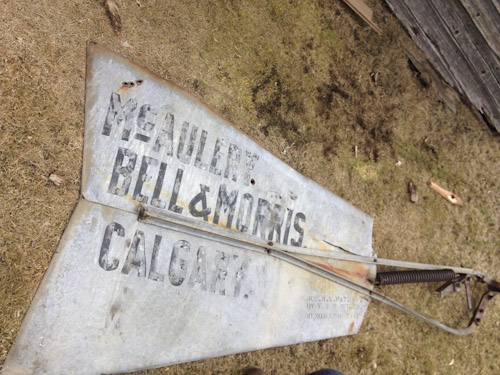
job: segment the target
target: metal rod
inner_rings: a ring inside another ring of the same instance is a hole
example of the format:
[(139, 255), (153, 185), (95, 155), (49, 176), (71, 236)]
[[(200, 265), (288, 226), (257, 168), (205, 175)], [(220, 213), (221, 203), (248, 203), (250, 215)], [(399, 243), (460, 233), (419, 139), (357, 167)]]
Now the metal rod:
[(211, 239), (215, 236), (218, 241), (233, 246), (261, 253), (265, 253), (350, 289), (368, 297), (382, 302), (407, 313), (441, 329), (457, 335), (465, 335), (471, 333), (480, 322), (486, 303), (493, 297), (488, 292), (484, 295), (474, 317), (467, 328), (461, 329), (455, 329), (426, 316), (366, 287), (299, 257), (301, 255), (309, 255), (322, 256), (327, 258), (365, 263), (431, 270), (449, 269), (461, 274), (475, 275), (485, 280), (488, 286), (492, 285), (490, 289), (494, 291), (500, 287), (497, 283), (488, 279), (480, 272), (468, 268), (442, 266), (398, 261), (331, 252), (323, 250), (303, 248), (277, 244), (242, 233), (238, 233), (206, 223), (156, 210), (149, 208), (141, 207), (138, 219), (143, 222), (203, 238)]
[(311, 263), (292, 255), (270, 249), (269, 254), (275, 257), (309, 271), (319, 276), (323, 277), (355, 291), (361, 294), (382, 302), (405, 312), (426, 322), (453, 334), (460, 335), (466, 335), (472, 332), (475, 328), (475, 324), (470, 324), (467, 328), (461, 329), (455, 329), (439, 322), (405, 306), (396, 301), (393, 300), (354, 282), (332, 272), (324, 269)]
[(460, 267), (437, 265), (380, 258), (373, 256), (362, 256), (343, 253), (344, 249), (340, 247), (330, 244), (336, 252), (327, 250), (298, 247), (271, 242), (243, 233), (223, 228), (207, 223), (176, 215), (160, 210), (142, 207), (139, 217), (140, 221), (209, 239), (213, 235), (223, 239), (222, 241), (230, 245), (241, 247), (249, 250), (261, 252), (265, 249), (269, 249), (303, 255), (308, 255), (340, 260), (369, 264), (426, 270), (435, 270), (450, 269), (457, 273), (476, 276), (482, 278), (486, 276), (483, 273), (472, 269)]

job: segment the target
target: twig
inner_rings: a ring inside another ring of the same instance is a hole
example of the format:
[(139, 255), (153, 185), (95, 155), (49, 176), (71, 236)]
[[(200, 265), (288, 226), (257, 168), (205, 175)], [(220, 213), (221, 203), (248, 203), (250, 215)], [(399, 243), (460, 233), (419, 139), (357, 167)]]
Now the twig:
[(463, 204), (463, 200), (452, 192), (448, 191), (431, 181), (430, 182), (429, 180), (428, 185), (430, 188), (438, 193), (450, 202), (450, 203), (462, 206)]

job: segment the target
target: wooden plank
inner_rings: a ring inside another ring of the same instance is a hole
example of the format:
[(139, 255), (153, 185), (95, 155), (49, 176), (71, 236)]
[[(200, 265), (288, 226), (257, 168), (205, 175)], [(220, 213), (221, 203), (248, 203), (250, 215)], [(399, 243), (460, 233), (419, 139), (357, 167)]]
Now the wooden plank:
[[(421, 21), (421, 25), (422, 31), (436, 47), (444, 57), (450, 71), (456, 79), (461, 92), (465, 92), (466, 88), (464, 86), (465, 82), (462, 77), (474, 76), (474, 69), (458, 47), (454, 39), (450, 34), (441, 19), (432, 2), (428, 0), (420, 0), (418, 4), (412, 4), (411, 10), (415, 17)], [(472, 94), (471, 101), (474, 103), (480, 102), (480, 97), (477, 93), (482, 91), (481, 86), (473, 80), (469, 83), (471, 84), (469, 97)], [(406, 3), (413, 3), (411, 0)]]
[(374, 23), (373, 18), (373, 13), (372, 9), (365, 4), (362, 0), (344, 0), (345, 3), (357, 14), (367, 23), (369, 24), (371, 28), (375, 30), (380, 36), (382, 33), (381, 29)]
[(411, 37), (424, 52), (436, 69), (449, 84), (453, 86), (473, 104), (490, 123), (500, 132), (500, 60), (471, 18), (469, 13), (459, 0), (407, 0), (403, 1), (393, 0), (386, 0), (395, 13), (407, 29)]
[(471, 19), (474, 23), (496, 56), (500, 57), (500, 4), (498, 0), (487, 1), (467, 0), (461, 0), (461, 2), (469, 14)]
[[(446, 9), (439, 9), (436, 2), (429, 0), (421, 0), (417, 2), (413, 0), (407, 0), (407, 3), (412, 3), (412, 11), (415, 17), (423, 21), (422, 26), (423, 30), (442, 53), (447, 62), (449, 69), (457, 81), (461, 92), (466, 95), (473, 104), (481, 113), (485, 113), (496, 125), (500, 130), (500, 113), (496, 105), (491, 99), (490, 92), (482, 83), (480, 78), (476, 73), (474, 66), (477, 61), (472, 62), (470, 57), (461, 50), (457, 41), (442, 18), (447, 11)], [(475, 54), (471, 52), (471, 57)]]
[(446, 61), (439, 51), (426, 35), (421, 32), (422, 28), (420, 24), (406, 4), (398, 0), (385, 0), (391, 9), (406, 28), (409, 34), (417, 45), (425, 54), (429, 60), (447, 83), (453, 87), (458, 88), (458, 84), (453, 75), (448, 69)]
[[(462, 0), (453, 3), (462, 16), (464, 28), (471, 39), (472, 43), (477, 49), (480, 56), (485, 60), (496, 80), (496, 84), (500, 86), (500, 55), (497, 54), (485, 37), (482, 31), (478, 29), (474, 20), (466, 10)], [(487, 38), (494, 39), (500, 47), (500, 12), (496, 12), (498, 27), (498, 31), (492, 31)]]
[(416, 47), (405, 46), (405, 54), (414, 66), (426, 80), (432, 88), (436, 90), (441, 99), (452, 112), (456, 114), (456, 105), (459, 100), (459, 96), (456, 91), (449, 86), (446, 82), (444, 82), (428, 60), (419, 53), (415, 52)]
[(484, 87), (487, 97), (487, 101), (493, 103), (493, 108), (500, 107), (500, 72), (495, 73), (494, 67), (499, 65), (499, 61), (495, 57), (490, 48), (480, 33), (470, 19), (465, 9), (461, 5), (458, 0), (434, 0), (433, 3), (437, 13), (441, 18), (450, 35), (455, 41), (456, 45), (471, 68), (475, 73), (474, 77), (468, 76), (460, 78), (467, 81), (464, 85), (471, 85), (468, 81), (473, 80)]

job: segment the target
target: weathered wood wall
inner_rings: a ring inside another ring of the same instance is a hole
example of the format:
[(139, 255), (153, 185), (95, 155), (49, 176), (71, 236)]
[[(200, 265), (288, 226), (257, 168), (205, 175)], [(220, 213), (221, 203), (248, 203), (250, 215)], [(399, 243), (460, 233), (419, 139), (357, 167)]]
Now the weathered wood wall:
[(500, 132), (500, 5), (499, 0), (385, 0), (399, 19), (407, 29), (411, 37), (448, 84), (455, 88), (471, 102), (480, 113), (487, 124)]

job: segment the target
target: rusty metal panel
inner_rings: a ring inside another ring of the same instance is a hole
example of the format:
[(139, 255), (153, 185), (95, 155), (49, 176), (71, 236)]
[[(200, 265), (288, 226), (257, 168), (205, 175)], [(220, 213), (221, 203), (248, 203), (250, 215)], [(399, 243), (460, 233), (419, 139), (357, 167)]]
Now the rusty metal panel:
[[(16, 340), (4, 364), (3, 374), (92, 374), (125, 372), (239, 352), (316, 340), (357, 333), (370, 300), (356, 292), (267, 254), (265, 250), (250, 249), (191, 232), (164, 227), (137, 220), (140, 206), (242, 235), (294, 247), (339, 252), (341, 248), (358, 255), (373, 255), (371, 244), (372, 219), (368, 216), (296, 172), (240, 133), (201, 103), (178, 88), (99, 45), (89, 44), (88, 60), (82, 197), (61, 240), (58, 249), (30, 307)], [(303, 258), (367, 287), (375, 272), (375, 266), (308, 255)]]

